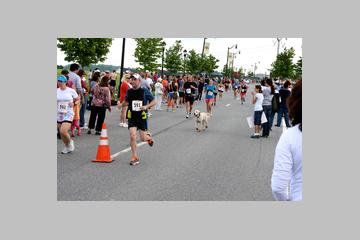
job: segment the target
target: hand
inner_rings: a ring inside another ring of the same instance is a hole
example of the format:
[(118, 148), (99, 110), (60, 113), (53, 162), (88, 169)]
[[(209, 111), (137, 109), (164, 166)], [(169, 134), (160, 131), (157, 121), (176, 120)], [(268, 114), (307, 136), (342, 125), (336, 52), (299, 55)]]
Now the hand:
[(119, 100), (118, 102), (117, 100), (117, 109), (120, 110), (122, 105)]
[(142, 110), (143, 111), (147, 110), (147, 106), (146, 105), (139, 108)]
[(108, 108), (109, 112), (111, 112), (111, 107)]

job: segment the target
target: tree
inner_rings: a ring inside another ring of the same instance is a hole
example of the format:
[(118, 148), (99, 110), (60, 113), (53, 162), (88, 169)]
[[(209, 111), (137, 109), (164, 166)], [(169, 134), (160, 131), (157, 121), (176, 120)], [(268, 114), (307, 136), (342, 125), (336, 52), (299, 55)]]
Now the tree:
[(293, 63), (293, 59), (295, 55), (295, 51), (293, 48), (287, 49), (285, 47), (285, 50), (277, 56), (276, 61), (272, 63), (271, 75), (272, 77), (289, 78), (293, 78), (295, 75), (295, 66)]
[(146, 70), (153, 71), (158, 70), (156, 69), (162, 65), (158, 64), (157, 61), (161, 56), (162, 55), (163, 43), (163, 39), (161, 38), (135, 38), (137, 45), (134, 56), (135, 56), (135, 61), (139, 63), (142, 67), (142, 70)]
[(193, 49), (189, 51), (189, 54), (186, 60), (185, 61), (185, 65), (186, 71), (190, 73), (191, 74), (197, 74), (200, 70), (200, 55), (195, 52)]
[(166, 49), (165, 61), (164, 59), (165, 65), (165, 67), (169, 73), (170, 74), (174, 75), (183, 70), (182, 61), (181, 59), (182, 55), (182, 50), (181, 41), (179, 40), (177, 40), (174, 45), (167, 50)]
[(255, 74), (251, 71), (248, 71), (247, 76), (249, 77), (253, 77), (254, 75)]
[(302, 57), (300, 57), (300, 58), (297, 62), (295, 66), (295, 79), (299, 79), (302, 78)]
[(89, 66), (90, 64), (95, 63), (102, 62), (106, 60), (106, 56), (109, 52), (109, 48), (112, 43), (112, 38), (58, 38), (58, 42), (57, 47), (61, 49), (66, 55), (65, 60), (69, 62), (77, 62), (83, 67)]
[(215, 57), (210, 54), (208, 57), (206, 56), (205, 55), (203, 60), (202, 58), (203, 64), (201, 64), (203, 70), (209, 74), (210, 74), (215, 71), (218, 67), (217, 62), (219, 62), (219, 60), (215, 58)]
[(222, 73), (224, 76), (230, 76), (232, 72), (232, 69), (231, 68), (227, 68), (226, 63), (223, 68)]

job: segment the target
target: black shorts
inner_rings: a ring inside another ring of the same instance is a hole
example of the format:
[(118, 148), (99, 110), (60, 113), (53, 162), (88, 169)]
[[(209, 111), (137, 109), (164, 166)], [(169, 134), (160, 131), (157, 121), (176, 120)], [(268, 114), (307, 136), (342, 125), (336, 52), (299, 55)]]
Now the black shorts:
[(72, 121), (71, 121), (66, 120), (61, 122), (57, 121), (58, 124), (66, 123), (68, 123), (72, 124)]
[(185, 95), (185, 102), (190, 102), (190, 105), (193, 105), (194, 101), (194, 97), (192, 96)]
[(130, 129), (132, 127), (137, 127), (137, 130), (147, 131), (148, 127), (147, 124), (147, 120), (137, 118), (135, 119), (128, 119), (128, 129)]
[(116, 85), (116, 80), (111, 80), (109, 85), (113, 87), (117, 86)]
[(179, 92), (179, 97), (181, 97), (179, 98), (184, 97), (184, 92)]

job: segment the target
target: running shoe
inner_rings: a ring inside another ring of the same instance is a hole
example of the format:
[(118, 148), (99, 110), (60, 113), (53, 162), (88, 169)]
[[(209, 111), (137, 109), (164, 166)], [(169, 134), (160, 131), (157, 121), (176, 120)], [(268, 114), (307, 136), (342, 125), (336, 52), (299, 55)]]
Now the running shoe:
[(152, 139), (147, 140), (148, 143), (150, 147), (152, 147), (154, 143), (154, 141), (153, 141), (151, 133), (147, 132), (149, 133), (145, 133)]
[(123, 127), (124, 124), (121, 122), (119, 123), (119, 127)]
[(68, 147), (65, 147), (61, 152), (61, 154), (66, 154), (71, 152)]
[(96, 135), (101, 135), (101, 132), (100, 131), (96, 131), (95, 134)]
[(189, 114), (186, 114), (186, 118), (189, 118)]
[(257, 135), (251, 135), (251, 138), (257, 138), (257, 139), (261, 136)]
[(123, 127), (126, 128), (128, 128), (128, 124), (127, 123), (123, 123)]
[(71, 152), (75, 150), (74, 142), (72, 139), (69, 144), (69, 148), (68, 148)]
[(139, 163), (139, 158), (137, 157), (132, 157), (132, 158), (129, 164), (133, 166), (139, 164), (140, 162)]

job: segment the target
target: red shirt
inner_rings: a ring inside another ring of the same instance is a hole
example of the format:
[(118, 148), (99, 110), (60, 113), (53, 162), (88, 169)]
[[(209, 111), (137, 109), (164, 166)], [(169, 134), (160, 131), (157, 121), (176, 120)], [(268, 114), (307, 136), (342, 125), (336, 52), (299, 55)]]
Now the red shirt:
[(126, 93), (129, 88), (129, 86), (127, 82), (125, 81), (123, 81), (120, 87), (120, 102), (122, 103), (125, 99)]

